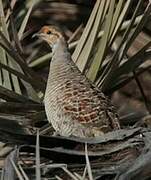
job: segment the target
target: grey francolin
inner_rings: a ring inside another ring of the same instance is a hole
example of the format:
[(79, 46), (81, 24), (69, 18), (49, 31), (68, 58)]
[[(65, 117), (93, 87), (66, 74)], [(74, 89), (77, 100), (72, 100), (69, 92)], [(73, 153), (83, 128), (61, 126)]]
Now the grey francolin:
[(83, 75), (81, 73), (74, 63), (71, 58), (70, 52), (68, 50), (67, 44), (61, 32), (56, 27), (52, 26), (44, 26), (36, 35), (45, 41), (51, 46), (53, 55), (50, 65), (50, 69), (47, 84), (44, 101), (46, 113), (48, 120), (52, 125), (56, 132), (63, 136), (89, 137), (93, 137), (100, 136), (105, 133), (112, 130), (120, 128), (118, 117), (113, 107), (110, 102), (105, 96), (102, 92), (92, 85), (87, 78)]

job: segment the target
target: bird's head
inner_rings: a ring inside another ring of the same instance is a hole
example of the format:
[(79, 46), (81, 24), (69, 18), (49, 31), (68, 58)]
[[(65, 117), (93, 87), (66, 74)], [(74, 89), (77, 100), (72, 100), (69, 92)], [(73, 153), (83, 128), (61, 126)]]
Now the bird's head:
[(37, 33), (32, 36), (36, 36), (41, 39), (45, 41), (52, 47), (53, 47), (57, 44), (60, 39), (63, 39), (63, 36), (61, 32), (57, 27), (53, 26), (43, 26), (38, 33)]

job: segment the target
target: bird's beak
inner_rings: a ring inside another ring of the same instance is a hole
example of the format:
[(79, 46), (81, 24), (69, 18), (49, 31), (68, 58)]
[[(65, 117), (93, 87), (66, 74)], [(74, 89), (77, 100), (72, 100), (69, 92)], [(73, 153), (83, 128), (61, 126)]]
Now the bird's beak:
[(38, 37), (38, 38), (42, 35), (40, 33), (36, 33), (32, 35), (32, 38)]

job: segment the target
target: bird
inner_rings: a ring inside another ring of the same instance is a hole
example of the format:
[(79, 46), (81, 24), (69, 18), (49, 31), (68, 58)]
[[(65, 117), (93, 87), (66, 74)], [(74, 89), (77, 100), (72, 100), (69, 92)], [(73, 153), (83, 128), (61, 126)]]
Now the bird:
[(116, 130), (120, 128), (119, 118), (115, 108), (112, 104), (109, 98), (105, 96), (103, 92), (87, 79), (87, 77), (83, 74), (81, 72), (73, 61), (69, 52), (68, 45), (62, 32), (58, 27), (51, 25), (45, 25), (33, 36), (36, 36), (47, 43), (50, 47), (52, 52), (52, 59), (51, 59), (48, 77), (44, 98), (44, 102), (46, 114), (48, 120), (51, 124), (57, 134), (61, 136), (69, 137), (90, 138), (97, 137), (101, 136), (110, 131)]

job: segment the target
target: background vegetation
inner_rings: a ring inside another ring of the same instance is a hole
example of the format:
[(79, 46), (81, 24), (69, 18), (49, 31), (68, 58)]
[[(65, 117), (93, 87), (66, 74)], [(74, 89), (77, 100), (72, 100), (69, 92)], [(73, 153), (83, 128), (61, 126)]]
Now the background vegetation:
[[(150, 81), (151, 65), (150, 58), (151, 54), (150, 49), (151, 42), (150, 35), (150, 24), (151, 2), (142, 0), (137, 1), (129, 0), (122, 0), (70, 1), (52, 1), (30, 0), (26, 1), (8, 0), (4, 1), (0, 0), (0, 86), (0, 131), (1, 149), (0, 153), (1, 157), (2, 179), (16, 179), (16, 174), (19, 179), (45, 179), (97, 179), (102, 178), (106, 179), (135, 178), (136, 174), (146, 178), (151, 177), (151, 172), (147, 171), (145, 175), (143, 170), (149, 162), (142, 159), (142, 153), (145, 148), (146, 152), (150, 147), (144, 146), (146, 139), (139, 139), (142, 133), (148, 133), (147, 139), (150, 137), (151, 105), (151, 99), (150, 92), (151, 88)], [(44, 24), (53, 24), (59, 26), (65, 33), (72, 56), (73, 60), (81, 71), (107, 95), (111, 97), (119, 112), (121, 125), (123, 130), (117, 134), (107, 135), (107, 142), (100, 138), (99, 142), (90, 141), (88, 144), (94, 144), (98, 143), (100, 147), (90, 148), (81, 140), (69, 139), (58, 137), (59, 138), (42, 136), (43, 135), (52, 135), (53, 129), (47, 123), (43, 102), (49, 64), (51, 60), (51, 52), (48, 46), (39, 40), (32, 38), (33, 33), (38, 31)], [(133, 161), (133, 173), (129, 172), (128, 168), (130, 159)], [(118, 161), (112, 157), (114, 153), (122, 152)], [(140, 161), (141, 157), (141, 169), (138, 173), (136, 165)], [(79, 151), (75, 148), (78, 143), (83, 147)], [(18, 144), (17, 148), (14, 151), (14, 146), (10, 144)], [(120, 161), (125, 158), (129, 159), (123, 163)], [(37, 137), (36, 153), (34, 153), (35, 149), (36, 139)], [(138, 147), (140, 147), (140, 151), (134, 152)], [(118, 144), (112, 144), (113, 139)], [(95, 151), (91, 154), (86, 151)], [(110, 151), (111, 145), (115, 147)], [(119, 144), (118, 140), (120, 140), (123, 144)], [(150, 159), (150, 155), (144, 154)], [(36, 162), (36, 174), (34, 171)], [(124, 174), (122, 168), (126, 168)], [(101, 150), (103, 144), (104, 152)], [(8, 155), (6, 159), (4, 164), (4, 158)], [(129, 140), (125, 141), (124, 136)], [(105, 149), (104, 144), (108, 145)], [(41, 155), (41, 161), (40, 159), (39, 151)], [(9, 142), (9, 146), (5, 145)], [(111, 170), (114, 166), (115, 170)], [(19, 146), (25, 144), (26, 146)]]

